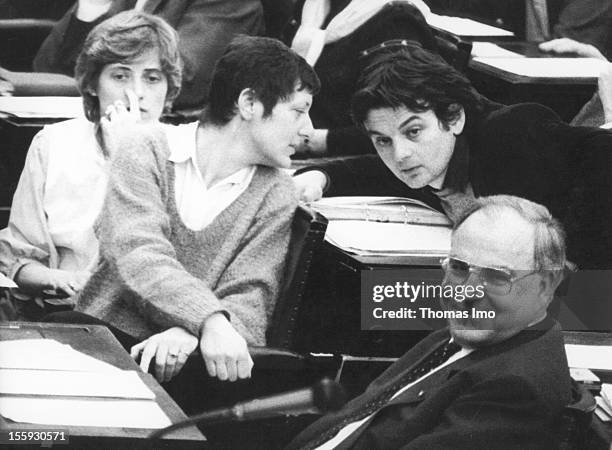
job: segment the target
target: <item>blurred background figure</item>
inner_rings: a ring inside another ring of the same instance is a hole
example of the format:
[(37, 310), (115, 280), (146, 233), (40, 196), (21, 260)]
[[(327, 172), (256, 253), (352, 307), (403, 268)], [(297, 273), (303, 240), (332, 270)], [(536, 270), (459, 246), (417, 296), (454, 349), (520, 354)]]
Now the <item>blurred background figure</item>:
[(134, 9), (156, 15), (164, 19), (177, 30), (180, 38), (180, 50), (184, 65), (182, 90), (175, 103), (175, 109), (183, 111), (203, 108), (206, 99), (214, 65), (225, 49), (230, 40), (237, 34), (259, 35), (264, 31), (262, 6), (259, 0), (174, 0), (170, 1), (150, 0), (78, 0), (74, 6), (62, 17), (41, 46), (34, 61), (34, 70), (40, 72), (54, 72), (72, 75), (77, 55), (81, 49), (86, 35), (97, 24), (121, 11)]
[(468, 17), (512, 31), (522, 40), (541, 42), (557, 38), (565, 37), (595, 46), (608, 58), (612, 49), (612, 3), (608, 0), (453, 0), (425, 0), (434, 13), (447, 15)]
[(98, 242), (94, 234), (94, 224), (101, 209), (106, 189), (109, 156), (106, 130), (132, 122), (157, 122), (165, 107), (169, 107), (180, 90), (181, 74), (177, 34), (163, 19), (142, 12), (130, 11), (119, 14), (95, 27), (86, 39), (76, 64), (76, 76), (87, 119), (75, 119), (47, 126), (36, 135), (30, 147), (13, 201), (8, 227), (0, 232), (0, 270), (15, 281), (19, 287), (15, 294), (23, 318), (36, 319), (53, 308), (49, 304), (64, 308), (72, 308), (74, 295), (82, 289), (97, 258)]
[[(571, 123), (572, 125), (602, 127), (608, 128), (612, 127), (612, 64), (610, 64), (602, 72), (598, 79), (598, 88), (592, 98), (588, 101), (574, 118)], [(597, 58), (607, 60), (600, 50), (593, 45), (580, 42), (567, 38), (561, 38), (539, 44), (539, 48), (544, 51), (561, 54), (571, 54), (583, 57)]]

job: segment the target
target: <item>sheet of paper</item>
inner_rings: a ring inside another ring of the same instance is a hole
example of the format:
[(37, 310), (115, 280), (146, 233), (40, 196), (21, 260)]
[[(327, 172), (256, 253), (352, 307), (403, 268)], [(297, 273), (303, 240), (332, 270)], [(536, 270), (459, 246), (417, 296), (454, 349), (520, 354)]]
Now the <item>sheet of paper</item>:
[(396, 223), (385, 223), (364, 221), (342, 220), (333, 220), (328, 223), (325, 239), (334, 245), (350, 252), (361, 255), (408, 255), (421, 254), (446, 255), (450, 249), (450, 239), (451, 229), (446, 227), (416, 225)]
[(483, 42), (477, 41), (472, 43), (472, 49), (471, 53), (472, 57), (489, 57), (516, 58), (524, 58), (525, 56), (519, 53), (513, 52), (509, 50), (503, 48), (495, 44), (488, 42)]
[(56, 371), (17, 369), (0, 369), (0, 393), (7, 394), (58, 396), (70, 396), (101, 397), (140, 399), (155, 399), (155, 394), (148, 388), (135, 371), (119, 371), (98, 373), (94, 372)]
[(66, 119), (84, 116), (83, 106), (81, 97), (56, 97), (52, 96), (30, 97), (8, 97), (0, 97), (0, 112), (21, 118), (51, 118)]
[(565, 348), (569, 367), (575, 367), (602, 370), (612, 370), (612, 346), (598, 345), (589, 345), (567, 344), (566, 343)]
[(432, 13), (428, 16), (427, 21), (430, 26), (446, 31), (459, 36), (469, 36), (476, 37), (480, 36), (493, 37), (515, 36), (513, 32), (495, 27), (472, 20), (473, 19), (437, 15)]
[(5, 274), (0, 273), (0, 287), (7, 288), (15, 288), (19, 287), (14, 283), (14, 281), (4, 275)]
[(112, 365), (75, 350), (70, 346), (51, 339), (23, 339), (19, 340), (0, 341), (0, 368), (11, 369), (27, 369), (50, 370), (104, 372), (111, 372), (121, 370)]
[(519, 75), (541, 78), (597, 78), (602, 71), (609, 63), (600, 59), (592, 58), (517, 58), (477, 57), (473, 60), (480, 62), (507, 72)]
[(155, 402), (150, 400), (80, 399), (40, 398), (12, 396), (0, 396), (0, 415), (8, 419), (18, 422), (64, 426), (88, 426), (157, 429), (169, 426), (171, 423), (167, 416)]

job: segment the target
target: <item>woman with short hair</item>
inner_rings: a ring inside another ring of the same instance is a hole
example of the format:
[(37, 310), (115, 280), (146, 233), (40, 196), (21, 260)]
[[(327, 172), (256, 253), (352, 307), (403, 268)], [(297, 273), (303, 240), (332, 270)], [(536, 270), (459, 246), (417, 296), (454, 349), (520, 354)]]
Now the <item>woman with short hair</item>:
[[(94, 232), (94, 224), (101, 210), (106, 190), (110, 155), (108, 141), (110, 134), (103, 131), (130, 122), (157, 122), (164, 111), (178, 95), (181, 82), (181, 64), (176, 33), (163, 19), (144, 13), (128, 11), (105, 21), (92, 30), (78, 59), (75, 76), (83, 101), (85, 117), (46, 126), (34, 138), (28, 152), (24, 168), (14, 196), (8, 227), (0, 232), (0, 270), (15, 281), (19, 287), (14, 296), (22, 300), (35, 299), (40, 307), (44, 307), (43, 299), (50, 303), (72, 306), (72, 297), (82, 289), (89, 277), (98, 255), (98, 242)], [(31, 315), (36, 318), (44, 312), (39, 308), (32, 308)]]

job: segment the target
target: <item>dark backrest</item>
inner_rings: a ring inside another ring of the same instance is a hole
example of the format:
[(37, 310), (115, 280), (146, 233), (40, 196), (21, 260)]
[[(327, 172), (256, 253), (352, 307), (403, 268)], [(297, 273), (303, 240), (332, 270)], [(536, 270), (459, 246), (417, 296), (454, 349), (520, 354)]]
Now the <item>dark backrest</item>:
[(456, 69), (464, 73), (466, 72), (469, 63), (472, 47), (472, 43), (461, 39), (461, 38), (452, 34), (440, 30), (432, 29), (434, 33), (439, 54), (443, 57), (445, 61)]
[(267, 346), (289, 349), (293, 342), (295, 324), (304, 294), (305, 287), (313, 257), (323, 240), (327, 226), (327, 219), (318, 213), (300, 204), (296, 210), (292, 225), (291, 237), (286, 264), (283, 286), (273, 314), (272, 320), (267, 332)]
[(55, 24), (55, 21), (47, 19), (25, 19), (4, 19), (0, 20), (0, 65), (6, 69), (23, 72), (31, 71), (34, 57), (40, 46)]
[(596, 401), (587, 389), (583, 385), (572, 380), (572, 402), (565, 407), (558, 429), (561, 431), (560, 450), (581, 450), (585, 448), (589, 429), (594, 411), (596, 407)]

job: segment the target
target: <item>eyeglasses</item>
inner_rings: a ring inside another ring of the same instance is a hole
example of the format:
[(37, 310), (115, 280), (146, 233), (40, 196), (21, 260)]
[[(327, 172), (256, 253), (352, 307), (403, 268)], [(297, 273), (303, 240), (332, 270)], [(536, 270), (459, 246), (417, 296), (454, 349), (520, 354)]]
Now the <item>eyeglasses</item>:
[(445, 280), (454, 284), (461, 284), (467, 281), (471, 273), (478, 275), (482, 285), (486, 288), (489, 293), (500, 295), (507, 295), (511, 290), (514, 283), (519, 280), (538, 272), (539, 271), (531, 271), (520, 276), (506, 269), (479, 266), (453, 257), (448, 257), (441, 260), (442, 267), (445, 272)]

